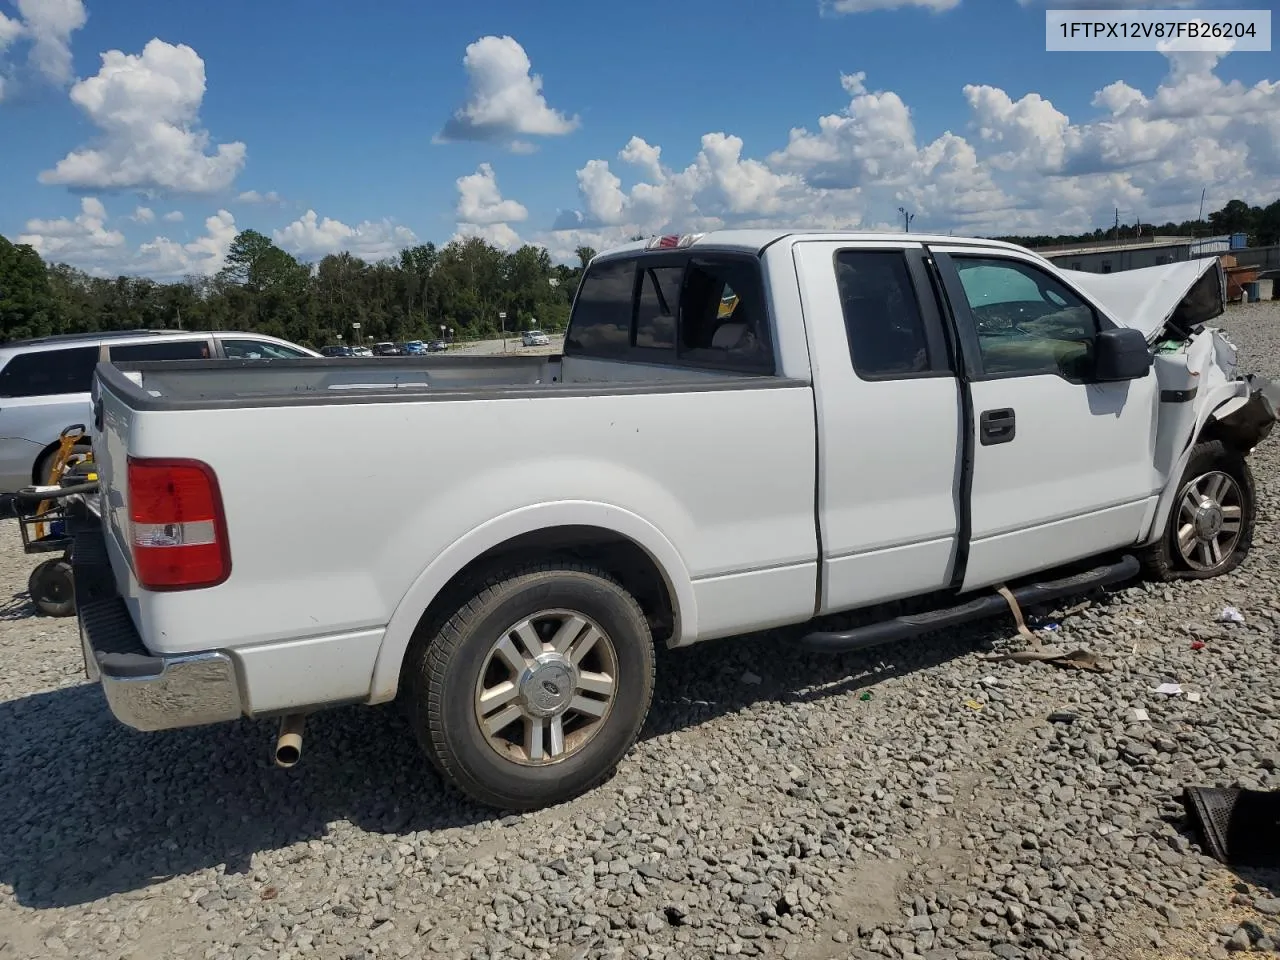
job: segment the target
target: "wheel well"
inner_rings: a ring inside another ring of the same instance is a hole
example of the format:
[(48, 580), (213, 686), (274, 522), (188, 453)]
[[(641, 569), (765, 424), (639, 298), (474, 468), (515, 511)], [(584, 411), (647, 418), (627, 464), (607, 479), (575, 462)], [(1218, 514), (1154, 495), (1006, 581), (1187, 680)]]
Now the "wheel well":
[(501, 567), (527, 560), (544, 560), (556, 556), (592, 564), (610, 574), (635, 597), (647, 619), (655, 641), (668, 644), (675, 631), (675, 613), (670, 589), (659, 566), (645, 550), (633, 541), (607, 529), (589, 526), (563, 526), (536, 531), (515, 537), (493, 547), (470, 562), (449, 580), (430, 603), (419, 623), (418, 631), (431, 630), (450, 616), (466, 596), (478, 589), (480, 582)]
[[(51, 455), (56, 453), (60, 446), (60, 440), (55, 440), (46, 446), (37, 456), (33, 462), (31, 468), (31, 476), (33, 485), (40, 485), (44, 483), (46, 478), (41, 475), (40, 467)], [(89, 439), (87, 433), (81, 442), (88, 443)]]

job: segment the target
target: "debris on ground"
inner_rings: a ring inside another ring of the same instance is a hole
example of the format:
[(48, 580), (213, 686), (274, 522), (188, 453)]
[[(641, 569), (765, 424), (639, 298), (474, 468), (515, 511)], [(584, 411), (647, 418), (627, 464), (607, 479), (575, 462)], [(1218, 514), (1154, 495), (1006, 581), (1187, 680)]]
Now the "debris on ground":
[(1224, 623), (1245, 624), (1245, 619), (1242, 613), (1234, 606), (1226, 606), (1220, 612), (1217, 618), (1218, 622)]

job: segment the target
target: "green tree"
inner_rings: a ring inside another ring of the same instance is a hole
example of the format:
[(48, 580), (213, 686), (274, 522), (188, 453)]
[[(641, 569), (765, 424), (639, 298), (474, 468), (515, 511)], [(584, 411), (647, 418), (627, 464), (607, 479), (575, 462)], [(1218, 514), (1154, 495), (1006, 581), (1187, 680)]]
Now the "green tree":
[(54, 301), (47, 269), (39, 255), (30, 245), (15, 245), (0, 236), (0, 334), (5, 340), (45, 335), (56, 332)]

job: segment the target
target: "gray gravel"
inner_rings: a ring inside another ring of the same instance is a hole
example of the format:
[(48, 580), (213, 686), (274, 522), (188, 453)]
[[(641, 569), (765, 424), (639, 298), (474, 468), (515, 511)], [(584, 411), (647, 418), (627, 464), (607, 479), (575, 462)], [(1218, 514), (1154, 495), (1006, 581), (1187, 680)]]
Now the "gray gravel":
[[(1219, 581), (1125, 588), (1074, 612), (1048, 611), (1067, 640), (1084, 642), (1116, 664), (1108, 675), (982, 661), (981, 650), (1010, 637), (1003, 623), (858, 656), (831, 659), (794, 652), (764, 640), (722, 642), (661, 657), (657, 698), (644, 739), (612, 780), (585, 798), (549, 811), (498, 820), (441, 788), (394, 709), (339, 709), (312, 720), (303, 764), (287, 773), (269, 766), (270, 724), (248, 722), (203, 730), (137, 735), (110, 720), (98, 689), (84, 683), (73, 621), (33, 618), (22, 592), (29, 567), (11, 523), (0, 526), (0, 582), (12, 600), (0, 606), (0, 732), (0, 957), (112, 958), (400, 957), (511, 958), (920, 957), (930, 960), (1211, 956), (1273, 948), (1280, 940), (1280, 877), (1231, 874), (1200, 854), (1174, 799), (1185, 783), (1280, 788), (1280, 697), (1274, 680), (1280, 603), (1280, 447), (1271, 440), (1254, 457), (1262, 505), (1254, 553), (1242, 570)], [(1280, 303), (1234, 308), (1225, 321), (1253, 367), (1280, 377)], [(1197, 702), (1152, 693), (1165, 680), (1201, 695)], [(1244, 625), (1218, 623), (1223, 606), (1239, 609)], [(1074, 723), (1048, 722), (1055, 710), (1075, 713)]]

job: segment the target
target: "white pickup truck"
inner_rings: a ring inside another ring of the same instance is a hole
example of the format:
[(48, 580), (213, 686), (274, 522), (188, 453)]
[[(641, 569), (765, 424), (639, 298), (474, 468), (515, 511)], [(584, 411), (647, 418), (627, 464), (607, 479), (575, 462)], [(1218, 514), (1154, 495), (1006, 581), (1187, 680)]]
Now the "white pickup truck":
[[(94, 384), (98, 524), (81, 524), (72, 555), (87, 668), (120, 722), (147, 731), (255, 717), (280, 717), (277, 763), (298, 761), (303, 715), (332, 705), (403, 700), (425, 752), (447, 780), (486, 805), (523, 810), (567, 800), (610, 776), (643, 728), (653, 689), (656, 643), (674, 647), (771, 628), (813, 649), (852, 650), (1007, 611), (1007, 595), (1029, 604), (1139, 575), (1205, 577), (1231, 571), (1249, 551), (1256, 501), (1246, 457), (1277, 419), (1269, 384), (1237, 375), (1235, 347), (1206, 323), (1223, 312), (1223, 275), (1213, 259), (1103, 276), (1066, 271), (1015, 245), (950, 237), (738, 231), (640, 241), (595, 257), (580, 284), (561, 356), (100, 363)], [(854, 611), (862, 622), (834, 629), (829, 615)]]

